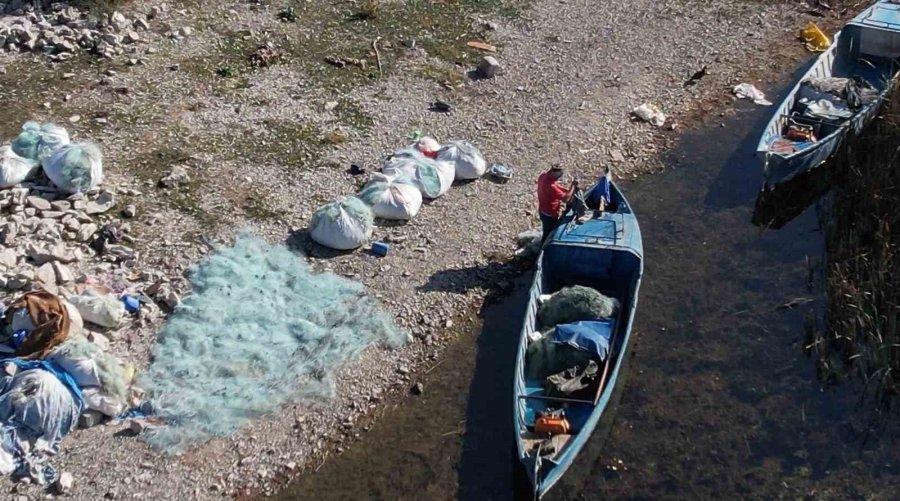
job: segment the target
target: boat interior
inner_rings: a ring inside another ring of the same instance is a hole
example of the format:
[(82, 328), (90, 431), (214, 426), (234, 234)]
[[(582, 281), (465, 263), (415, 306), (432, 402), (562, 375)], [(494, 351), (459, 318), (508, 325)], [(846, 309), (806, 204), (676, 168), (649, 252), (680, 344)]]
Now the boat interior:
[[(893, 49), (885, 50), (884, 40), (889, 40), (888, 45), (897, 45), (900, 41), (900, 35), (849, 23), (838, 36), (834, 49), (822, 54), (823, 61), (818, 62), (800, 84), (788, 107), (781, 112), (779, 134), (771, 136), (770, 151), (786, 156), (808, 148), (837, 132), (853, 118), (868, 111), (889, 88), (898, 68), (897, 57), (900, 53)], [(883, 6), (879, 4), (879, 8), (889, 9), (889, 15), (896, 15), (900, 5), (890, 4)], [(824, 89), (810, 82), (827, 80), (832, 83), (831, 88)], [(847, 85), (839, 85), (837, 79), (845, 81)], [(849, 93), (857, 95), (850, 98)]]
[[(537, 290), (532, 290), (532, 295), (552, 294), (566, 287), (577, 285), (591, 287), (607, 297), (618, 299), (620, 306), (612, 318), (600, 319), (609, 343), (609, 350), (605, 360), (594, 359), (598, 367), (597, 377), (585, 388), (561, 398), (547, 394), (545, 381), (552, 373), (542, 373), (526, 361), (524, 369), (525, 378), (524, 393), (519, 395), (519, 404), (524, 426), (520, 435), (524, 451), (533, 451), (538, 447), (544, 459), (553, 459), (564, 453), (567, 445), (585, 426), (595, 409), (602, 393), (609, 382), (611, 369), (615, 364), (625, 338), (623, 331), (627, 328), (629, 312), (640, 273), (640, 258), (622, 248), (579, 245), (584, 237), (591, 243), (608, 243), (613, 245), (623, 232), (623, 216), (632, 210), (618, 191), (612, 188), (610, 210), (599, 212), (596, 204), (590, 203), (591, 191), (586, 198), (589, 210), (579, 223), (570, 214), (561, 233), (562, 238), (548, 243), (543, 252)], [(570, 432), (550, 435), (534, 433), (535, 424), (539, 414), (563, 410)], [(540, 325), (536, 312), (538, 301), (532, 301), (526, 332), (529, 337), (534, 332), (547, 332), (555, 326)]]

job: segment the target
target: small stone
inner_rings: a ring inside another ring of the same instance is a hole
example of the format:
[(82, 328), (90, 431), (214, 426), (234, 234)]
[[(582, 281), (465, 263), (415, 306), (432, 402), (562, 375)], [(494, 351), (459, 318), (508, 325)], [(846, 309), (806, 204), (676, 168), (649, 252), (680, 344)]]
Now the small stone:
[(401, 366), (402, 367), (398, 367), (397, 372), (398, 373), (402, 375), (407, 375), (411, 372), (410, 371), (407, 367)]
[(102, 422), (104, 417), (102, 413), (98, 411), (89, 409), (84, 411), (79, 418), (78, 423), (79, 428), (85, 429), (90, 428), (96, 426)]
[(85, 209), (86, 214), (91, 215), (101, 214), (110, 210), (115, 204), (114, 196), (109, 192), (103, 192), (96, 200), (87, 202)]
[(52, 263), (48, 262), (39, 267), (36, 272), (36, 280), (40, 282), (46, 286), (53, 287), (57, 286), (56, 275)]
[(69, 201), (61, 200), (50, 202), (51, 209), (55, 211), (59, 211), (63, 212), (67, 211), (71, 209), (71, 204)]
[(81, 120), (81, 116), (76, 114), (77, 115), (73, 115), (68, 119), (70, 123), (76, 123), (80, 121)]
[(296, 469), (297, 465), (297, 463), (292, 461), (285, 464), (285, 468), (289, 471), (293, 471)]
[(422, 395), (424, 392), (424, 385), (421, 383), (417, 383), (411, 388), (411, 392), (415, 395)]
[(123, 38), (123, 42), (127, 44), (131, 44), (140, 42), (141, 38), (135, 31), (129, 31), (125, 33)]
[(330, 102), (326, 102), (324, 107), (325, 111), (333, 111), (340, 104), (336, 101), (328, 101)]
[(51, 209), (51, 203), (47, 200), (43, 198), (36, 196), (28, 196), (26, 199), (26, 205), (28, 206), (42, 211)]
[(621, 150), (615, 149), (613, 149), (609, 151), (610, 159), (614, 162), (620, 163), (621, 162), (625, 162), (625, 158)]
[(188, 26), (184, 26), (186, 27), (182, 27), (179, 31), (179, 35), (180, 35), (184, 37), (188, 37), (192, 35), (193, 33), (193, 29)]
[(70, 283), (75, 281), (75, 277), (72, 271), (68, 267), (61, 263), (57, 262), (51, 262), (55, 273), (57, 284), (65, 284)]
[(146, 19), (141, 18), (137, 18), (133, 23), (135, 28), (140, 30), (144, 30), (145, 31), (150, 29), (150, 26)]
[(11, 269), (15, 267), (18, 259), (18, 257), (14, 249), (10, 248), (6, 248), (0, 251), (0, 268)]
[(40, 216), (43, 218), (48, 219), (59, 219), (66, 213), (59, 211), (46, 210), (41, 212)]
[(122, 214), (124, 217), (129, 218), (134, 218), (136, 215), (136, 206), (133, 204), (129, 204), (123, 209)]
[(160, 187), (172, 188), (181, 185), (186, 184), (190, 182), (190, 178), (186, 170), (183, 166), (174, 166), (166, 176), (159, 180)]
[(499, 63), (495, 57), (491, 56), (486, 56), (481, 59), (478, 65), (478, 70), (482, 77), (487, 78), (492, 78), (497, 75), (501, 67)]
[(92, 223), (88, 223), (81, 226), (77, 232), (76, 239), (80, 242), (87, 242), (92, 239), (94, 235), (98, 230), (98, 226)]

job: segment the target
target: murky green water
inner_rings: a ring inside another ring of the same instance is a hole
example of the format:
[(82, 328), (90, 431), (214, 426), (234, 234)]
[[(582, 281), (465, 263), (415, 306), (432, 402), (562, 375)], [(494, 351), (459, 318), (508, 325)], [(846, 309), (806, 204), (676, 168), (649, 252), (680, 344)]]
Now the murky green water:
[[(831, 388), (818, 383), (814, 361), (804, 354), (806, 322), (821, 322), (823, 242), (814, 207), (766, 232), (751, 223), (761, 173), (750, 155), (767, 110), (745, 106), (722, 128), (716, 126), (689, 134), (669, 161), (670, 171), (623, 186), (640, 219), (645, 243), (646, 267), (629, 364), (620, 385), (621, 400), (606, 416), (574, 467), (548, 497), (554, 499), (732, 499), (736, 498), (847, 499), (896, 499), (900, 480), (900, 449), (892, 429), (874, 427), (866, 407), (859, 407), (853, 383)], [(282, 499), (512, 499), (514, 491), (510, 397), (516, 338), (525, 304), (524, 279), (514, 295), (488, 310), (482, 331), (451, 346), (444, 363), (427, 376), (425, 396), (412, 397), (387, 412), (361, 443), (288, 488)], [(797, 298), (814, 300), (790, 310), (782, 306)]]

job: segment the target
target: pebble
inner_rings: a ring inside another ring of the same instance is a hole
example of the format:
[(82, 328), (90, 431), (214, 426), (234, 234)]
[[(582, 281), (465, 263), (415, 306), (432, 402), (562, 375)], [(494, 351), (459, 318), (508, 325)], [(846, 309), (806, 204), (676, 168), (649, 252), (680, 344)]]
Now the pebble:
[(28, 196), (26, 199), (26, 203), (28, 206), (41, 211), (50, 210), (52, 206), (51, 207), (51, 202), (41, 197), (35, 196)]
[(69, 117), (68, 121), (73, 124), (78, 122), (81, 120), (81, 116), (76, 114)]
[(136, 215), (136, 206), (133, 204), (129, 204), (123, 209), (122, 214), (124, 217), (129, 218), (134, 218)]
[(495, 57), (491, 56), (486, 56), (481, 59), (478, 65), (478, 70), (482, 77), (487, 78), (491, 78), (495, 77), (501, 68), (500, 64)]

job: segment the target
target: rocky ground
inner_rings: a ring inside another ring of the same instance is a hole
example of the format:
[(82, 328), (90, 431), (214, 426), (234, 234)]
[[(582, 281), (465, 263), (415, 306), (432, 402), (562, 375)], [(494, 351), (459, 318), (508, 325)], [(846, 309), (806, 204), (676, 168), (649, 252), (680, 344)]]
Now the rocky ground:
[[(373, 349), (338, 373), (336, 399), (311, 405), (288, 406), (229, 438), (217, 439), (179, 456), (162, 456), (119, 427), (99, 425), (67, 436), (55, 464), (75, 476), (70, 495), (79, 498), (200, 498), (271, 493), (291, 477), (308, 472), (361, 436), (387, 403), (407, 393), (419, 373), (439, 362), (443, 345), (475, 326), (477, 312), (490, 292), (504, 289), (520, 270), (511, 258), (516, 233), (537, 226), (533, 179), (552, 162), (563, 162), (571, 175), (589, 181), (608, 163), (617, 177), (629, 179), (661, 168), (659, 154), (702, 114), (729, 114), (734, 84), (772, 82), (791, 70), (803, 53), (795, 33), (809, 18), (829, 27), (840, 14), (819, 9), (826, 18), (813, 18), (805, 4), (682, 0), (611, 2), (561, 0), (502, 3), (474, 0), (447, 3), (412, 1), (188, 1), (168, 5), (154, 1), (122, 4), (120, 11), (73, 11), (63, 4), (46, 6), (45, 14), (19, 10), (25, 2), (1, 2), (0, 52), (0, 136), (11, 140), (26, 119), (51, 120), (67, 127), (75, 139), (97, 141), (106, 156), (104, 189), (77, 201), (52, 192), (41, 181), (0, 195), (5, 227), (1, 258), (7, 297), (35, 282), (62, 288), (87, 280), (150, 295), (164, 311), (188, 290), (183, 272), (211, 249), (211, 242), (228, 242), (241, 227), (306, 252), (317, 266), (364, 282), (414, 338), (406, 348), (393, 351)], [(417, 129), (440, 140), (463, 138), (479, 144), (489, 162), (504, 162), (516, 170), (506, 185), (484, 180), (455, 186), (446, 196), (427, 204), (410, 224), (376, 227), (374, 238), (393, 242), (389, 256), (380, 259), (364, 251), (336, 255), (312, 244), (303, 232), (317, 206), (357, 189), (365, 178), (347, 173), (351, 162), (373, 169)], [(151, 314), (108, 336), (111, 351), (144, 368), (162, 315)], [(502, 69), (494, 79), (474, 79), (470, 73), (485, 53), (466, 45), (471, 39), (493, 43)], [(631, 109), (645, 102), (657, 103), (669, 118), (659, 129), (630, 117)], [(87, 245), (97, 232), (113, 222), (126, 233), (100, 254)], [(44, 496), (39, 487), (9, 483), (6, 488), (20, 497)], [(430, 103), (439, 100), (451, 105), (450, 113), (431, 112)], [(705, 65), (709, 73), (692, 86), (683, 83)]]

